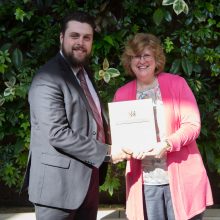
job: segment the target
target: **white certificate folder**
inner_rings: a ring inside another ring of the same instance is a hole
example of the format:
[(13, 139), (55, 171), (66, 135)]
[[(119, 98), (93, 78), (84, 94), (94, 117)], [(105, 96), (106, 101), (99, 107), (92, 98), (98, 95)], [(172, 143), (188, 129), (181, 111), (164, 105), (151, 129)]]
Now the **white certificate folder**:
[(116, 149), (124, 148), (137, 149), (141, 151), (152, 147), (156, 142), (156, 135), (154, 115), (152, 99), (143, 99), (141, 100), (134, 100), (130, 101), (114, 102), (108, 103), (110, 121), (110, 125), (112, 144), (113, 148), (118, 148)]

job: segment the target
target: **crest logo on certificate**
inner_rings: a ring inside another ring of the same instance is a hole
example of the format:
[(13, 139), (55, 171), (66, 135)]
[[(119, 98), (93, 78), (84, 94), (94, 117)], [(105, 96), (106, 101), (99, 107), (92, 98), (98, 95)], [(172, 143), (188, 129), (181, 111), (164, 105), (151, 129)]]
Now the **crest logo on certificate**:
[(118, 102), (114, 102), (108, 103), (110, 121), (110, 125), (112, 144), (113, 148), (124, 148), (135, 149), (139, 148), (140, 151), (145, 149), (150, 148), (157, 142), (154, 115), (152, 99), (144, 99), (140, 100), (124, 101)]

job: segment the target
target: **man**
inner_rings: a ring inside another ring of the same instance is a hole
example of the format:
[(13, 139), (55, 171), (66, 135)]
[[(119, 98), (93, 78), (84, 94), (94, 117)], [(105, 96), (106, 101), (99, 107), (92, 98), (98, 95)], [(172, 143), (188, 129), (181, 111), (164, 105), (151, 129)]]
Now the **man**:
[[(31, 118), (31, 138), (28, 168), (26, 173), (24, 187), (28, 187), (29, 196), (29, 200), (34, 203), (37, 220), (61, 220), (66, 219), (95, 220), (97, 215), (98, 203), (99, 167), (102, 165), (100, 169), (100, 182), (103, 182), (103, 178), (106, 174), (106, 165), (102, 166), (104, 160), (108, 161), (110, 157), (110, 146), (104, 143), (107, 139), (107, 121), (102, 108), (97, 94), (93, 86), (91, 75), (87, 66), (92, 47), (93, 37), (95, 25), (92, 19), (89, 15), (82, 12), (75, 12), (65, 18), (61, 27), (60, 41), (61, 51), (41, 68), (34, 77), (29, 92), (29, 98)], [(121, 152), (111, 156), (114, 163), (130, 157), (126, 154)]]

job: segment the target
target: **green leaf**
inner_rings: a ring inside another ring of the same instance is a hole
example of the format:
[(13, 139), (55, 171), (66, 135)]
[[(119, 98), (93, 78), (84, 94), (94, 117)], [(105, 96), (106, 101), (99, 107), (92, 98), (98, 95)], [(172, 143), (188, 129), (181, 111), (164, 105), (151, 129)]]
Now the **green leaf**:
[(0, 97), (0, 106), (2, 106), (4, 104), (5, 100), (6, 99), (1, 96)]
[(178, 15), (182, 12), (183, 12), (186, 6), (186, 2), (185, 4), (184, 0), (175, 0), (174, 5), (173, 3), (173, 8), (176, 14)]
[(202, 87), (202, 85), (201, 81), (197, 80), (196, 79), (194, 85), (195, 83), (195, 89), (198, 93), (201, 89)]
[(189, 25), (192, 24), (193, 20), (193, 17), (189, 17), (187, 20), (186, 18), (185, 25)]
[(14, 168), (12, 164), (10, 163), (6, 165), (5, 168), (5, 174), (8, 175), (13, 175)]
[(181, 62), (181, 60), (179, 59), (175, 59), (174, 62), (173, 62), (171, 67), (170, 70), (171, 73), (178, 73), (179, 71), (180, 66)]
[(107, 72), (105, 72), (105, 74), (103, 78), (106, 83), (108, 83), (109, 82), (111, 77), (109, 73)]
[(185, 14), (188, 14), (189, 10), (189, 8), (187, 4), (185, 4), (183, 11)]
[(106, 71), (109, 67), (109, 63), (106, 57), (103, 62), (103, 70), (105, 70)]
[(131, 32), (133, 33), (137, 33), (140, 29), (140, 27), (136, 24), (134, 24), (131, 28)]
[(9, 88), (13, 87), (14, 86), (16, 82), (16, 78), (14, 77), (15, 76), (11, 77), (9, 81), (5, 82), (5, 85)]
[(23, 22), (25, 15), (25, 13), (22, 9), (18, 8), (17, 8), (15, 12), (16, 21), (17, 20), (19, 20)]
[(104, 3), (100, 5), (100, 12), (106, 11), (105, 10), (109, 3), (108, 2), (107, 0), (105, 3), (104, 1)]
[(23, 123), (22, 123), (20, 127), (24, 129), (24, 130), (28, 130), (26, 129), (30, 127), (30, 125), (28, 121)]
[(166, 37), (166, 39), (164, 41), (164, 45), (166, 53), (170, 53), (174, 48), (174, 44), (170, 38), (171, 37)]
[(7, 52), (10, 48), (11, 47), (11, 43), (5, 43), (5, 44), (1, 46), (1, 50), (3, 51), (7, 50)]
[(11, 95), (15, 95), (15, 89), (13, 88), (6, 88), (4, 92), (4, 96), (6, 97)]
[(176, 1), (174, 0), (163, 0), (162, 3), (162, 5), (171, 5)]
[[(5, 116), (5, 114), (4, 113), (0, 113), (0, 127), (2, 127), (3, 123), (6, 121)], [(0, 131), (0, 141), (2, 136), (1, 132)], [(1, 97), (0, 99), (3, 100), (1, 99), (5, 99)], [(0, 130), (1, 130), (1, 129), (0, 128)], [(3, 135), (4, 137), (4, 134)]]
[(11, 60), (9, 56), (11, 55), (9, 54), (8, 50), (1, 51), (0, 49), (0, 64), (5, 64), (6, 62), (11, 63)]
[(19, 155), (16, 160), (16, 163), (20, 164), (19, 165), (19, 166), (24, 167), (26, 166), (27, 160), (27, 155), (25, 154), (19, 154)]
[(101, 79), (102, 78), (103, 78), (105, 74), (105, 71), (104, 70), (100, 70), (98, 73)]
[(200, 65), (196, 64), (194, 64), (193, 67), (193, 71), (197, 73), (201, 73), (202, 71), (202, 67)]
[(107, 34), (104, 38), (104, 41), (108, 42), (110, 45), (114, 46), (114, 43), (112, 37), (108, 35)]
[(196, 48), (196, 52), (199, 56), (203, 56), (205, 53), (205, 49), (202, 47), (198, 47)]
[(206, 127), (202, 127), (201, 129), (201, 133), (206, 136), (208, 137), (208, 131)]
[(119, 70), (118, 70), (115, 68), (110, 68), (105, 72), (108, 72), (109, 73), (111, 78), (113, 78), (119, 76), (120, 74)]
[(207, 2), (206, 1), (205, 6), (209, 12), (213, 12), (215, 10), (215, 6), (212, 4)]
[(27, 13), (26, 12), (26, 17), (29, 21), (33, 15), (33, 12), (31, 11)]
[(4, 64), (0, 64), (0, 73), (5, 73), (5, 71), (7, 67), (8, 66)]
[(23, 55), (20, 49), (16, 48), (13, 52), (12, 56), (12, 60), (14, 64), (17, 68), (21, 66), (23, 62)]
[(172, 20), (172, 16), (170, 12), (166, 10), (164, 14), (164, 17), (167, 22), (171, 22)]
[(95, 79), (97, 80), (101, 80), (100, 76), (99, 75), (99, 71), (96, 71), (95, 74)]
[(185, 58), (183, 58), (181, 62), (183, 70), (184, 70), (184, 72), (190, 76), (192, 73), (193, 67), (192, 63), (189, 59)]
[(154, 12), (153, 17), (154, 22), (158, 27), (162, 21), (164, 17), (164, 11), (160, 8), (159, 8)]

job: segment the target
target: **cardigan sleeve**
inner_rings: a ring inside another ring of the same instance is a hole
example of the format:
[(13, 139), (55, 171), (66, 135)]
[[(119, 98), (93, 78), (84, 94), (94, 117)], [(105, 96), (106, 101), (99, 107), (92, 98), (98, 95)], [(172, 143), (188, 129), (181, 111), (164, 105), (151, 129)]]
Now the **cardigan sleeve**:
[(173, 116), (173, 117), (177, 117), (175, 120), (175, 124), (178, 124), (178, 127), (175, 132), (170, 135), (167, 139), (168, 141), (171, 145), (172, 146), (170, 151), (179, 151), (181, 147), (187, 145), (196, 140), (199, 135), (201, 127), (200, 116), (200, 115), (196, 100), (190, 88), (186, 82), (181, 76), (178, 80), (178, 82), (175, 86), (175, 87), (180, 89), (175, 93), (177, 93), (175, 99), (175, 105), (178, 106), (178, 118), (177, 116)]

